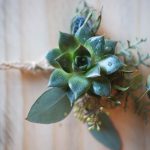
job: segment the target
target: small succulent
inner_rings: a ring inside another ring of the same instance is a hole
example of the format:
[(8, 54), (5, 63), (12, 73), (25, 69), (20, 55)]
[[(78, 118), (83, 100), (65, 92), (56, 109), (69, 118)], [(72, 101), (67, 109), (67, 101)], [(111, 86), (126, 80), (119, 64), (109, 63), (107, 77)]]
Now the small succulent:
[[(57, 87), (65, 89), (68, 97), (72, 105), (78, 99), (86, 93), (88, 93), (99, 96), (107, 96), (107, 97), (111, 95), (111, 83), (108, 76), (116, 72), (123, 67), (123, 63), (115, 54), (115, 49), (117, 42), (106, 39), (102, 36), (97, 36), (92, 33), (92, 28), (88, 27), (88, 22), (84, 22), (78, 29), (74, 35), (60, 32), (59, 45), (59, 49), (54, 49), (49, 52), (46, 57), (50, 65), (52, 65), (57, 68), (51, 74), (48, 86), (51, 87)], [(86, 31), (86, 35), (82, 32), (85, 30)]]

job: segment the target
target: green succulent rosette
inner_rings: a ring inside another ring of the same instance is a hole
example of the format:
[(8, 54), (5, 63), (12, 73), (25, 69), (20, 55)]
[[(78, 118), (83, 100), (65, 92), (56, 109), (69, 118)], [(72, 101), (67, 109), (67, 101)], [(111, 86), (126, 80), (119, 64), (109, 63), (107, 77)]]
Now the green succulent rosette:
[(137, 49), (137, 45), (145, 41), (143, 39), (132, 45), (128, 40), (128, 48), (121, 47), (120, 51), (116, 53), (116, 48), (117, 42), (104, 37), (103, 35), (97, 35), (101, 20), (101, 13), (97, 15), (94, 11), (85, 4), (83, 10), (78, 12), (78, 15), (73, 18), (71, 25), (71, 34), (60, 32), (59, 37), (59, 46), (49, 51), (46, 56), (48, 64), (54, 67), (54, 69), (50, 76), (47, 89), (37, 100), (31, 108), (27, 118), (28, 121), (45, 124), (54, 123), (63, 120), (72, 110), (74, 108), (75, 115), (82, 121), (86, 123), (91, 131), (91, 133), (94, 137), (112, 150), (121, 150), (121, 140), (116, 129), (110, 119), (106, 109), (113, 108), (121, 104), (123, 99), (125, 98), (124, 104), (124, 108), (127, 108), (128, 97), (130, 97), (134, 100), (136, 112), (140, 115), (145, 115), (147, 109), (144, 107), (150, 104), (150, 103), (141, 101), (141, 100), (146, 93), (150, 98), (150, 76), (147, 80), (146, 92), (137, 98), (133, 93), (143, 84), (142, 76), (138, 68), (140, 64), (144, 64), (148, 66), (144, 61), (149, 58), (149, 54), (144, 59), (138, 50), (137, 52), (139, 59), (136, 61), (130, 49)]

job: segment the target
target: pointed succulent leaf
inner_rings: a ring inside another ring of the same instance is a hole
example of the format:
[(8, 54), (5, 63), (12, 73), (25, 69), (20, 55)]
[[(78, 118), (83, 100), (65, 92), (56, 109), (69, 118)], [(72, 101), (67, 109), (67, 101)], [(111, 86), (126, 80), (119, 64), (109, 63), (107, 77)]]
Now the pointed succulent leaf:
[(75, 99), (77, 99), (84, 94), (85, 94), (89, 87), (89, 82), (86, 78), (79, 76), (74, 76), (70, 78), (69, 81), (69, 86), (73, 93), (74, 93), (75, 97)]
[(98, 77), (101, 76), (100, 70), (100, 66), (98, 65), (95, 66), (88, 71), (85, 75), (85, 77), (90, 78)]
[(70, 89), (67, 91), (67, 95), (70, 101), (71, 105), (75, 104), (74, 103), (77, 99), (76, 100), (75, 95)]
[(97, 56), (99, 56), (103, 55), (105, 51), (104, 50), (104, 44), (105, 44), (104, 40), (104, 36), (95, 36), (90, 38), (86, 41), (85, 46), (92, 54), (93, 54)]
[(115, 49), (116, 47), (117, 41), (113, 41), (111, 40), (105, 39), (105, 53), (110, 54), (114, 54), (115, 53)]
[(75, 37), (83, 44), (91, 37), (93, 36), (93, 32), (91, 30), (90, 26), (87, 24), (83, 24), (78, 30), (75, 34)]
[(79, 42), (77, 40), (73, 35), (65, 33), (60, 32), (59, 44), (59, 48), (63, 51), (65, 52), (66, 51), (70, 50), (74, 50), (79, 46)]
[(60, 88), (50, 88), (41, 95), (33, 105), (31, 108), (27, 117), (27, 120), (32, 122), (37, 123), (48, 124), (57, 122), (63, 120), (70, 112), (72, 108), (69, 100), (67, 96), (65, 91)]
[(86, 18), (82, 16), (75, 16), (72, 21), (71, 26), (71, 33), (74, 34), (78, 31), (78, 30), (83, 24)]
[(74, 58), (77, 56), (89, 56), (90, 57), (91, 56), (89, 50), (88, 52), (88, 48), (87, 50), (84, 46), (80, 45), (82, 46), (78, 47), (74, 53)]
[(49, 64), (55, 67), (58, 67), (59, 66), (55, 59), (60, 55), (61, 55), (61, 53), (60, 49), (54, 48), (56, 49), (53, 49), (47, 53), (46, 58)]
[(111, 74), (115, 72), (120, 69), (123, 65), (123, 64), (119, 59), (118, 57), (114, 55), (111, 55), (107, 57), (100, 61), (99, 64), (102, 70), (107, 74)]
[(101, 79), (103, 80), (99, 80), (93, 81), (92, 86), (92, 92), (97, 95), (100, 96), (106, 96), (106, 97), (110, 96), (111, 92), (111, 86), (110, 81), (106, 78)]
[(94, 21), (92, 29), (95, 34), (96, 34), (96, 33), (99, 28), (101, 23), (101, 17), (102, 19), (101, 11), (100, 13), (96, 20)]
[(121, 150), (122, 144), (122, 142), (118, 133), (118, 132), (110, 119), (105, 113), (101, 113), (100, 116), (99, 116), (102, 123), (100, 130), (99, 132), (97, 129), (94, 129), (90, 131), (94, 138), (99, 142), (103, 144), (111, 150)]
[(63, 53), (63, 54), (56, 58), (56, 60), (63, 70), (67, 72), (71, 72), (72, 70), (72, 62), (73, 58), (71, 53), (70, 52), (67, 52)]
[(67, 87), (69, 78), (70, 76), (71, 75), (67, 73), (61, 69), (55, 69), (52, 73), (50, 77), (50, 79), (48, 85), (50, 87)]

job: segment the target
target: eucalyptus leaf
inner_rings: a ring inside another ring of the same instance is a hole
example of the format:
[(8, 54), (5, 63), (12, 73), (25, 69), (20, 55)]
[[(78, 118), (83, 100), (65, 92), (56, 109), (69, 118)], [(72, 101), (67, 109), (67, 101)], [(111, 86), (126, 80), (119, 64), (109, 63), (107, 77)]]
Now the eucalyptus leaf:
[(61, 52), (60, 49), (54, 48), (56, 49), (53, 49), (47, 53), (46, 58), (49, 64), (55, 67), (58, 67), (59, 66), (56, 60), (55, 60), (60, 54), (61, 56)]
[(86, 72), (85, 77), (90, 78), (98, 77), (101, 76), (101, 72), (100, 74), (101, 70), (100, 72), (100, 67), (101, 66), (97, 65), (95, 66), (88, 71)]
[(104, 36), (95, 36), (90, 38), (86, 41), (85, 46), (91, 53), (97, 56), (99, 56), (103, 55), (105, 51), (104, 48), (105, 41), (104, 40)]
[(104, 79), (98, 80), (93, 81), (92, 86), (92, 92), (97, 95), (100, 96), (110, 96), (111, 92), (111, 86), (110, 81), (106, 78), (102, 78)]
[(73, 58), (72, 53), (68, 52), (66, 52), (64, 53), (58, 57), (57, 56), (56, 60), (63, 70), (70, 73), (70, 71), (71, 73), (73, 69), (72, 68), (72, 64)]
[(113, 41), (108, 39), (105, 39), (105, 53), (112, 54), (116, 53), (115, 52), (115, 48), (117, 44), (117, 41)]
[(88, 80), (85, 78), (81, 76), (73, 76), (69, 79), (69, 83), (68, 83), (70, 88), (74, 94), (75, 95), (75, 99), (77, 99), (84, 94), (85, 94), (88, 89), (90, 84)]
[(91, 130), (90, 132), (96, 140), (103, 144), (111, 150), (121, 150), (122, 144), (122, 142), (118, 133), (118, 131), (117, 131), (109, 117), (104, 113), (101, 113), (100, 116), (99, 116), (102, 123), (100, 131), (99, 131), (96, 129)]
[(50, 77), (50, 79), (48, 85), (48, 86), (53, 87), (67, 87), (68, 83), (68, 80), (70, 76), (71, 75), (67, 73), (61, 69), (55, 69), (52, 73)]
[(67, 96), (65, 91), (63, 89), (59, 88), (50, 88), (41, 95), (33, 105), (31, 108), (27, 117), (27, 120), (32, 122), (37, 123), (48, 124), (57, 122), (62, 120), (69, 114), (72, 109), (70, 102)]
[(60, 32), (59, 43), (59, 47), (62, 51), (66, 52), (64, 51), (72, 50), (72, 51), (76, 49), (79, 45), (79, 43), (76, 38), (72, 35), (67, 33)]
[(107, 74), (108, 74), (108, 75), (113, 73), (120, 69), (123, 65), (123, 64), (119, 59), (118, 57), (114, 55), (111, 55), (107, 57), (100, 61), (99, 64), (102, 70)]

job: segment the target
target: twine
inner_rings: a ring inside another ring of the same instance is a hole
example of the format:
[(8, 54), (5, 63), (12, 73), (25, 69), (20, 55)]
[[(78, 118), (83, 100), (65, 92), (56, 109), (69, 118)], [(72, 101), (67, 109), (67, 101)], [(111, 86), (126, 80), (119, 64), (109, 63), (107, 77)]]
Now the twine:
[(0, 70), (10, 70), (14, 69), (19, 70), (25, 72), (32, 72), (34, 73), (42, 71), (48, 72), (46, 71), (52, 71), (53, 69), (53, 67), (48, 65), (47, 61), (44, 59), (40, 61), (35, 62), (37, 61), (27, 62), (4, 62), (0, 63)]

